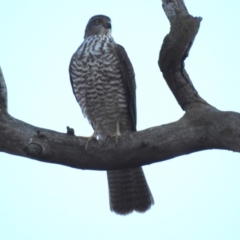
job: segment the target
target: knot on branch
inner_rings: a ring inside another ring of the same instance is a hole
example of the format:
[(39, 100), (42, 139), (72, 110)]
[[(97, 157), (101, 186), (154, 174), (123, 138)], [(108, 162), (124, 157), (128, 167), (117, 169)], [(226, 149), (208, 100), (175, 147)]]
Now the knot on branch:
[(41, 130), (37, 129), (36, 133), (38, 133), (32, 137), (28, 143), (28, 145), (24, 147), (24, 151), (28, 156), (35, 157), (42, 157), (46, 156), (47, 153), (49, 153), (51, 147), (49, 145), (47, 137)]
[(29, 145), (24, 148), (25, 153), (29, 156), (36, 157), (40, 156), (42, 153), (43, 149), (41, 145), (37, 143), (30, 143)]
[(67, 127), (67, 134), (69, 135), (73, 135), (74, 136), (75, 135), (74, 130), (74, 129), (69, 127), (68, 125)]

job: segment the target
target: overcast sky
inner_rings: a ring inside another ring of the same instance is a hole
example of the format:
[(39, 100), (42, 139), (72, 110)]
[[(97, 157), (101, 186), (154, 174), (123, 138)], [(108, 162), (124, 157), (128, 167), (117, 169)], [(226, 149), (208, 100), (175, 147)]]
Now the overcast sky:
[[(0, 153), (0, 240), (77, 240), (81, 239), (128, 240), (132, 239), (145, 240), (205, 240), (240, 239), (240, 154), (228, 151), (210, 150), (179, 157), (168, 161), (143, 167), (156, 204), (145, 214), (134, 213), (123, 217), (110, 212), (109, 207), (106, 173), (98, 171), (84, 171), (58, 165), (44, 163), (21, 157)], [(106, 14), (112, 19), (113, 35), (116, 42), (124, 46), (129, 55), (136, 73), (137, 91), (138, 130), (144, 129), (178, 120), (184, 114), (165, 82), (157, 64), (159, 51), (164, 37), (169, 31), (169, 23), (162, 9), (160, 0), (137, 1), (121, 0), (84, 1), (78, 0), (59, 1), (53, 0), (37, 0), (33, 1), (1, 0), (0, 5), (0, 65), (3, 71), (8, 89), (9, 113), (14, 117), (36, 126), (66, 133), (66, 125), (74, 128), (77, 135), (88, 136), (92, 134), (92, 128), (84, 118), (72, 92), (68, 72), (68, 67), (71, 56), (82, 42), (85, 26), (90, 17), (97, 14)], [(240, 79), (239, 75), (240, 33), (239, 1), (208, 0), (184, 0), (191, 15), (204, 17), (200, 29), (186, 63), (186, 69), (200, 95), (212, 105), (223, 111), (233, 111), (240, 112)]]

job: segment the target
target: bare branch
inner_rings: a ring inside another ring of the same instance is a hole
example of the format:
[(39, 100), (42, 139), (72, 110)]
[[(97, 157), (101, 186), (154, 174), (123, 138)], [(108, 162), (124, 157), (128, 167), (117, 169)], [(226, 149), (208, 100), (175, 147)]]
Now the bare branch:
[(186, 7), (183, 0), (162, 0), (163, 3), (162, 6), (170, 22), (175, 21), (176, 21), (176, 18), (183, 17), (185, 17), (189, 15)]
[(5, 110), (3, 111), (7, 111), (7, 90), (3, 74), (1, 68), (0, 69), (0, 109)]
[(184, 68), (184, 61), (188, 54), (193, 43), (195, 37), (198, 31), (202, 18), (193, 17), (189, 15), (183, 1), (181, 0), (163, 0), (163, 8), (169, 20), (171, 25), (171, 29), (169, 34), (165, 38), (163, 42), (159, 57), (159, 66), (168, 85), (183, 110), (187, 110), (192, 107), (193, 104), (200, 103), (207, 104), (207, 102), (200, 97), (198, 93), (195, 89), (187, 73)]
[(103, 145), (99, 145), (97, 141), (92, 140), (89, 145), (88, 152), (85, 149), (86, 138), (78, 138), (71, 134), (66, 134), (44, 129), (38, 128), (13, 118), (7, 114), (0, 114), (0, 150), (5, 152), (46, 162), (60, 164), (81, 169), (106, 170), (126, 168), (134, 167), (162, 161), (186, 154), (206, 149), (226, 149), (240, 152), (240, 114), (232, 112), (222, 112), (209, 106), (209, 107), (196, 108), (189, 111), (182, 118), (176, 122), (148, 129), (120, 137), (116, 148), (115, 138), (109, 139), (107, 143)]

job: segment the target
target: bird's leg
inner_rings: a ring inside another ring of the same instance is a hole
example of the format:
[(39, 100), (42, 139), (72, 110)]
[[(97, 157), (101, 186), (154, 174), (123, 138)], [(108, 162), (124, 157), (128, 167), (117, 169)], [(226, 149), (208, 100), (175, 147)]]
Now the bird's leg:
[(115, 134), (111, 135), (111, 137), (115, 137), (116, 139), (116, 145), (118, 142), (118, 137), (121, 136), (119, 124), (118, 120), (116, 123), (116, 130)]
[[(94, 131), (92, 135), (89, 137), (83, 137), (87, 139), (85, 146), (85, 150), (89, 149), (88, 148), (89, 142), (93, 139), (95, 139), (93, 138), (97, 139), (97, 135), (98, 131), (97, 132), (98, 127), (97, 124), (95, 128), (94, 126)], [(80, 138), (82, 138), (81, 136)]]
[(85, 145), (85, 150), (89, 149), (88, 148), (88, 145), (90, 141), (94, 138), (96, 139), (97, 133), (97, 132), (95, 129), (93, 133), (88, 139), (87, 137), (87, 141)]

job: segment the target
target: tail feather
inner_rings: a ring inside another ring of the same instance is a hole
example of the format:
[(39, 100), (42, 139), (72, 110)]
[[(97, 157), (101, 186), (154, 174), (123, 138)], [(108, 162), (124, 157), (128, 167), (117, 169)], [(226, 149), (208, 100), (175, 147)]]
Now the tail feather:
[(139, 168), (111, 171), (107, 171), (108, 180), (109, 188), (110, 206), (111, 210), (116, 213), (125, 215), (130, 213), (134, 210), (138, 212), (144, 212), (148, 210), (154, 202), (151, 192), (149, 188), (142, 169), (140, 166)]

